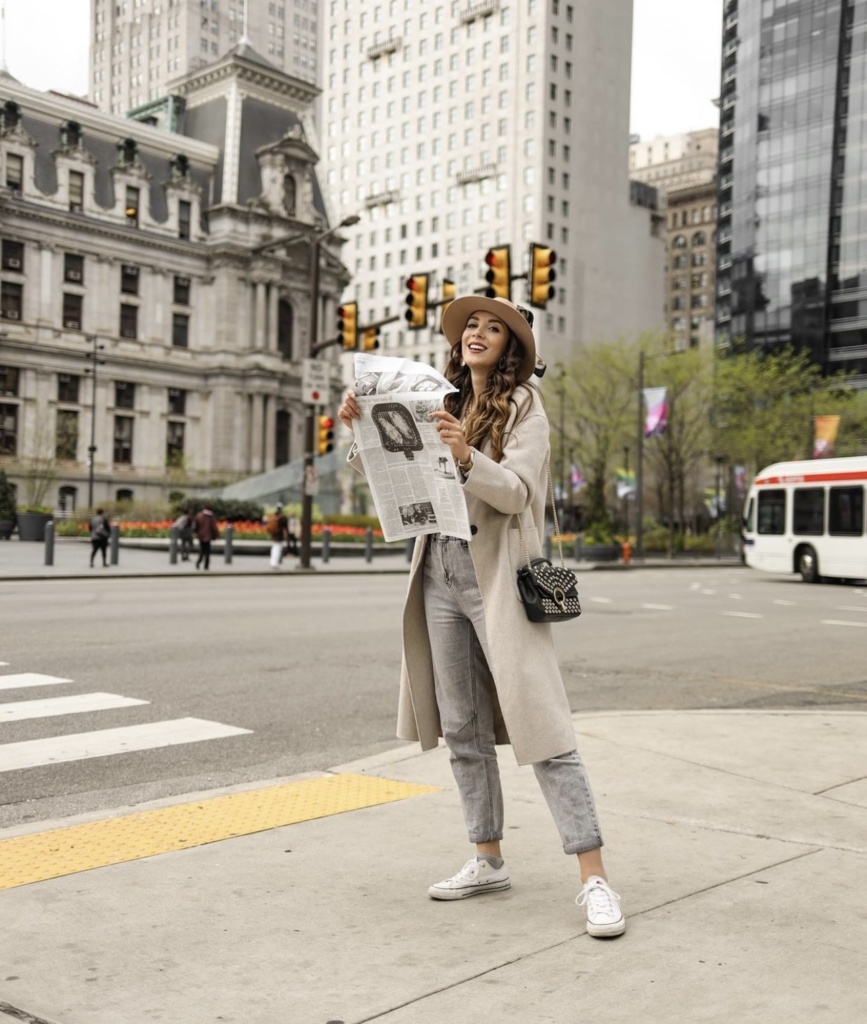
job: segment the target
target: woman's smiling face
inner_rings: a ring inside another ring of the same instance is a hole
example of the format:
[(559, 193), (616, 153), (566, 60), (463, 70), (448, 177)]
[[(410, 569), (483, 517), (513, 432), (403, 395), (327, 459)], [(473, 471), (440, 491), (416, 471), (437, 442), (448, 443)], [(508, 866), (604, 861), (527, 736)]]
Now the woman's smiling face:
[(470, 315), (461, 337), (461, 350), (464, 363), (470, 368), (471, 372), (475, 370), (488, 372), (496, 367), (506, 350), (509, 339), (509, 332), (505, 323), (494, 315), (481, 310)]

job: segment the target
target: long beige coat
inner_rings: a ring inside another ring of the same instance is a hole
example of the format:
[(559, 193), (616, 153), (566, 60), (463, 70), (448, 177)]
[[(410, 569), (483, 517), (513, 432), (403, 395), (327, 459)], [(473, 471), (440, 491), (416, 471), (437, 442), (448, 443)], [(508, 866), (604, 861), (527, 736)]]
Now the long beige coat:
[[(476, 528), (469, 546), (485, 608), (486, 636), (499, 707), (496, 742), (511, 742), (518, 764), (530, 764), (575, 750), (575, 734), (554, 647), (550, 624), (530, 623), (520, 600), (516, 584), (517, 570), (525, 561), (516, 515), (521, 513), (531, 558), (540, 556), (547, 482), (546, 460), (549, 450), (549, 424), (538, 393), (521, 389), (515, 396), (516, 407), (509, 421), (503, 458), (497, 463), (483, 449), (475, 455), (474, 467), (463, 484), (470, 523)], [(402, 739), (419, 740), (423, 749), (435, 748), (442, 733), (435, 695), (433, 668), (423, 600), (423, 566), (428, 537), (422, 537), (415, 544), (403, 621), (404, 646), (399, 699), (397, 735)], [(516, 423), (519, 409), (528, 405), (527, 413)], [(558, 628), (576, 628), (575, 620)], [(360, 470), (360, 459), (351, 460)]]

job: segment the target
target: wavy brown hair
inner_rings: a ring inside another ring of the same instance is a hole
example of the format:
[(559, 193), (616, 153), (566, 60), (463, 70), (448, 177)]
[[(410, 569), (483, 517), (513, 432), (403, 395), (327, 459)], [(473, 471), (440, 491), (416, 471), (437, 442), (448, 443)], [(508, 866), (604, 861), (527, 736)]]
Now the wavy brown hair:
[[(506, 349), (496, 367), (490, 371), (484, 390), (473, 404), (473, 391), (470, 369), (463, 363), (460, 337), (453, 345), (443, 374), (459, 390), (445, 397), (445, 410), (462, 421), (467, 444), (478, 449), (485, 440), (490, 440), (492, 449), (491, 456), (497, 462), (501, 461), (507, 438), (506, 427), (510, 415), (513, 396), (518, 389), (535, 390), (530, 384), (521, 381), (518, 376), (523, 358), (522, 347), (510, 329)], [(528, 405), (520, 416), (525, 415)]]

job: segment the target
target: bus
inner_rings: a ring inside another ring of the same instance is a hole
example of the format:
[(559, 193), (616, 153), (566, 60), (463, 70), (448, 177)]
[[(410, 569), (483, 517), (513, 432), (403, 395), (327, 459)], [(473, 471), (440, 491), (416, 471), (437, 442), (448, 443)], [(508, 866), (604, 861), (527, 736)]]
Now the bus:
[(865, 491), (867, 487), (867, 456), (779, 463), (769, 466), (754, 478), (746, 499), (743, 522), (744, 552), (746, 565), (770, 572), (799, 574), (805, 582), (819, 582), (823, 579), (867, 579), (867, 537), (865, 533)]

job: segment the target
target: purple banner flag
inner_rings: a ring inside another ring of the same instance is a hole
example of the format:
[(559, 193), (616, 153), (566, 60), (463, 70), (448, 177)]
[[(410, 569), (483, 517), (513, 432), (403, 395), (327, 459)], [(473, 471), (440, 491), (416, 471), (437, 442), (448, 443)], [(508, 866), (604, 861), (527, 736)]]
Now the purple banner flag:
[(645, 438), (663, 434), (667, 426), (668, 410), (665, 387), (646, 388), (643, 392), (646, 409), (646, 415), (644, 433)]

